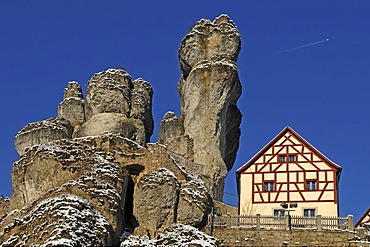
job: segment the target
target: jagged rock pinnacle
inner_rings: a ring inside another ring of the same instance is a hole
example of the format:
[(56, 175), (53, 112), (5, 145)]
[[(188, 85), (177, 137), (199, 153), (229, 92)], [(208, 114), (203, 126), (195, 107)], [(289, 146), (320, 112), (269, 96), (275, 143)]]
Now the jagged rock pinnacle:
[(235, 24), (225, 15), (221, 15), (213, 21), (203, 19), (197, 22), (190, 32), (183, 39), (180, 44), (179, 53), (180, 66), (182, 73), (178, 86), (180, 97), (180, 117), (165, 117), (161, 124), (158, 140), (167, 146), (169, 150), (190, 160), (202, 168), (198, 171), (206, 182), (208, 188), (216, 199), (222, 200), (224, 179), (234, 163), (239, 144), (241, 115), (236, 103), (241, 93), (241, 85), (239, 80), (236, 62), (240, 49), (240, 36)]

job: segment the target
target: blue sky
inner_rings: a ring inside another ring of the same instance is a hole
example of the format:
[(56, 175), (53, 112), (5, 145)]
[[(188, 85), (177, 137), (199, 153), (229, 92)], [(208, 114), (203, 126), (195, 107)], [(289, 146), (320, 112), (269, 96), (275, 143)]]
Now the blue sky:
[[(244, 90), (238, 104), (243, 115), (241, 141), (235, 166), (227, 177), (224, 202), (237, 206), (235, 178), (235, 170), (240, 167), (286, 126), (289, 125), (324, 154), (343, 168), (340, 184), (340, 215), (353, 214), (357, 220), (370, 205), (369, 188), (369, 163), (366, 158), (370, 151), (370, 71), (369, 67), (370, 55), (370, 1), (362, 0), (352, 1), (348, 0), (272, 1), (189, 1), (68, 1), (0, 1), (0, 86), (0, 194), (11, 196), (11, 164), (19, 158), (13, 146), (14, 135), (27, 123), (52, 117), (57, 115), (57, 107), (63, 97), (63, 90), (71, 80), (79, 81), (85, 91), (87, 81), (97, 72), (113, 67), (124, 67), (133, 78), (142, 77), (151, 83), (154, 90), (153, 111), (156, 128), (151, 140), (155, 142), (160, 121), (167, 110), (179, 114), (179, 99), (177, 91), (177, 84), (180, 74), (177, 52), (181, 40), (196, 21), (202, 18), (213, 19), (223, 13), (228, 14), (238, 26), (242, 40), (242, 49), (238, 59), (239, 75)], [(330, 41), (298, 49), (290, 49), (326, 39)]]

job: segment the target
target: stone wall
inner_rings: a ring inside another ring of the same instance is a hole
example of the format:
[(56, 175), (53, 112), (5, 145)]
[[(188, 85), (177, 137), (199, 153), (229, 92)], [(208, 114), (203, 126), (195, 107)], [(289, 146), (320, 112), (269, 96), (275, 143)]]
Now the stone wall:
[(225, 227), (216, 227), (214, 230), (214, 236), (222, 241), (222, 246), (300, 246), (370, 246), (370, 243), (355, 241), (355, 232), (345, 231), (326, 230), (320, 231), (310, 229), (294, 229), (290, 232), (289, 230), (265, 229), (261, 230), (253, 229), (228, 229)]
[(238, 215), (238, 208), (236, 207), (231, 206), (219, 201), (214, 200), (214, 207), (216, 208), (220, 208), (220, 211), (221, 215), (229, 215), (227, 214), (234, 215)]

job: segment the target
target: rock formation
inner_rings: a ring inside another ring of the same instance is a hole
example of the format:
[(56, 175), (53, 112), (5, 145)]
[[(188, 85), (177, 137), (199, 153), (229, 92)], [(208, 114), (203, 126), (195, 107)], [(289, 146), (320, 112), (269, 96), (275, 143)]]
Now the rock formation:
[(68, 120), (73, 127), (77, 127), (81, 125), (86, 121), (85, 112), (85, 100), (83, 99), (82, 90), (80, 86), (77, 82), (69, 82), (67, 87), (64, 92), (64, 98), (58, 107), (58, 118)]
[(135, 80), (123, 69), (109, 69), (95, 74), (88, 82), (86, 98), (82, 96), (82, 90), (78, 82), (69, 82), (64, 92), (63, 101), (59, 104), (57, 117), (29, 124), (20, 130), (13, 143), (21, 157), (12, 166), (13, 194), (11, 198), (0, 198), (0, 242), (5, 246), (41, 245), (45, 246), (56, 245), (76, 246), (85, 245), (116, 245), (130, 234), (146, 237), (129, 237), (128, 241), (148, 238), (154, 244), (162, 245), (184, 243), (199, 246), (206, 242), (215, 247), (218, 241), (198, 231), (207, 226), (209, 214), (214, 206), (212, 195), (217, 199), (222, 199), (223, 180), (234, 161), (240, 132), (239, 127), (241, 115), (235, 104), (240, 94), (240, 84), (235, 63), (240, 47), (240, 39), (234, 23), (225, 16), (221, 16), (213, 22), (202, 19), (182, 41), (179, 53), (182, 77), (178, 86), (181, 98), (181, 117), (168, 112), (160, 124), (159, 143), (148, 143), (153, 132), (152, 101), (153, 90), (149, 83), (140, 78)]
[(239, 143), (241, 115), (236, 103), (241, 93), (241, 86), (238, 76), (236, 62), (240, 49), (240, 36), (234, 23), (225, 15), (221, 15), (212, 22), (208, 20), (199, 20), (182, 41), (180, 46), (179, 53), (180, 66), (182, 73), (178, 86), (181, 101), (180, 108), (181, 114), (178, 118), (172, 113), (167, 113), (162, 121), (158, 136), (159, 142), (167, 146), (170, 151), (188, 159), (203, 167), (200, 173), (205, 181), (208, 189), (212, 192), (215, 199), (222, 200), (223, 193), (224, 179), (234, 163)]
[(29, 124), (19, 131), (14, 142), (16, 150), (21, 155), (25, 152), (26, 148), (56, 140), (67, 139), (74, 137), (94, 136), (106, 131), (112, 133), (116, 133), (135, 141), (142, 145), (148, 143), (153, 132), (152, 101), (153, 91), (149, 83), (140, 78), (133, 81), (128, 73), (122, 69), (108, 69), (108, 70), (97, 73), (89, 80), (88, 84), (86, 100), (83, 98), (81, 86), (76, 82), (69, 82), (67, 87), (64, 92), (64, 98), (58, 107), (58, 117)]
[(14, 141), (14, 145), (17, 151), (20, 155), (24, 154), (25, 150), (30, 147), (44, 143), (47, 143), (55, 140), (66, 139), (71, 138), (72, 134), (72, 127), (69, 121), (63, 119), (55, 118), (51, 118), (46, 120), (36, 122), (26, 125), (23, 129), (19, 131)]
[[(164, 146), (157, 144), (150, 144), (145, 148), (130, 140), (114, 134), (101, 134), (103, 135), (55, 141), (29, 148), (14, 165), (12, 175), (14, 192), (10, 200), (3, 199), (0, 223), (0, 241), (10, 245), (18, 244), (25, 245), (32, 243), (49, 244), (58, 239), (64, 244), (73, 242), (75, 232), (83, 232), (78, 241), (87, 245), (103, 245), (118, 244), (120, 234), (127, 228), (134, 229), (135, 234), (155, 237), (174, 223), (186, 224), (199, 228), (205, 227), (212, 204), (212, 200), (205, 187), (203, 182), (197, 175), (187, 173), (167, 152)], [(80, 215), (87, 215), (83, 222), (73, 223)], [(85, 232), (85, 227), (92, 225), (90, 232)], [(31, 228), (39, 225), (43, 227)], [(67, 213), (72, 215), (67, 217)]]

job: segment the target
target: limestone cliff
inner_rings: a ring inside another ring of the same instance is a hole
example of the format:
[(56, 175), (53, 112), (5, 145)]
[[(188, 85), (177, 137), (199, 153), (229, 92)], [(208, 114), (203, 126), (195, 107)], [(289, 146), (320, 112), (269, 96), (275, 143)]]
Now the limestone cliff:
[(94, 136), (99, 135), (103, 132), (116, 133), (135, 141), (141, 145), (148, 143), (153, 132), (152, 101), (153, 91), (149, 83), (140, 78), (132, 81), (131, 76), (125, 71), (121, 69), (108, 69), (108, 70), (97, 73), (89, 80), (86, 99), (83, 98), (81, 86), (76, 82), (69, 82), (67, 87), (64, 92), (64, 98), (58, 107), (58, 117), (29, 124), (19, 131), (14, 142), (16, 150), (21, 155), (25, 152), (26, 148), (56, 140), (67, 139), (74, 137)]
[(224, 179), (234, 163), (239, 144), (241, 115), (236, 103), (241, 93), (241, 85), (239, 80), (236, 62), (240, 49), (241, 39), (235, 24), (225, 15), (221, 15), (212, 22), (208, 20), (202, 20), (196, 23), (180, 44), (179, 53), (180, 66), (182, 73), (178, 86), (181, 103), (181, 116), (177, 117), (171, 113), (166, 114), (161, 123), (158, 138), (159, 142), (167, 146), (169, 150), (186, 158), (203, 167), (199, 172), (206, 183), (207, 187), (216, 199), (222, 200), (224, 183)]
[[(235, 63), (240, 47), (240, 39), (234, 23), (227, 16), (221, 16), (213, 22), (202, 19), (182, 41), (179, 54), (181, 68), (183, 75), (178, 86), (181, 98), (181, 117), (168, 112), (160, 125), (159, 143), (149, 143), (153, 130), (152, 103), (153, 90), (150, 84), (141, 78), (135, 80), (123, 69), (110, 69), (97, 73), (89, 80), (85, 99), (79, 84), (73, 81), (68, 83), (62, 102), (58, 105), (58, 116), (29, 124), (20, 130), (13, 143), (20, 156), (13, 166), (12, 174), (13, 192), (12, 198), (0, 198), (0, 246), (39, 246), (62, 245), (69, 246), (118, 245), (122, 240), (127, 239), (121, 246), (130, 245), (131, 241), (149, 239), (152, 244), (185, 243), (192, 244), (209, 242), (209, 246), (216, 246), (218, 241), (198, 231), (207, 225), (208, 217), (214, 205), (214, 199), (222, 198), (223, 180), (234, 161), (240, 132), (239, 127), (241, 115), (235, 104), (240, 94), (240, 84)], [(127, 238), (131, 233), (140, 236)], [(184, 238), (176, 238), (177, 233)]]
[[(151, 109), (152, 90), (150, 84), (141, 79), (133, 81), (126, 71), (110, 69), (97, 74), (89, 81), (88, 96), (85, 101), (80, 86), (75, 82), (70, 82), (65, 90), (63, 102), (58, 106), (58, 117), (29, 124), (16, 135), (15, 145), (21, 157), (13, 165), (12, 177), (13, 185), (13, 194), (11, 198), (0, 198), (0, 243), (7, 245), (97, 245), (118, 245), (121, 233), (128, 232), (153, 238), (175, 223), (188, 225), (199, 228), (205, 227), (213, 204), (212, 199), (202, 180), (198, 176), (185, 170), (183, 162), (175, 160), (163, 145), (147, 143), (153, 131), (153, 123)], [(125, 96), (116, 102), (120, 93)], [(124, 98), (128, 101), (119, 104)]]
[[(149, 144), (146, 148), (126, 138), (112, 134), (103, 134), (98, 136), (58, 140), (29, 148), (14, 165), (12, 174), (14, 192), (10, 200), (4, 200), (0, 205), (6, 206), (0, 219), (0, 242), (12, 245), (48, 244), (59, 243), (76, 245), (81, 242), (85, 245), (105, 245), (118, 244), (119, 237), (125, 229), (130, 229), (136, 234), (154, 237), (174, 223), (181, 223), (200, 228), (205, 227), (212, 204), (212, 200), (202, 181), (197, 175), (188, 173), (169, 155), (164, 146), (157, 144)], [(84, 232), (86, 226), (92, 227), (90, 232)], [(76, 232), (84, 233), (75, 239)]]

